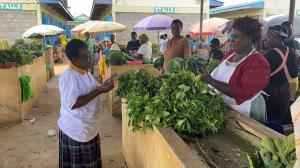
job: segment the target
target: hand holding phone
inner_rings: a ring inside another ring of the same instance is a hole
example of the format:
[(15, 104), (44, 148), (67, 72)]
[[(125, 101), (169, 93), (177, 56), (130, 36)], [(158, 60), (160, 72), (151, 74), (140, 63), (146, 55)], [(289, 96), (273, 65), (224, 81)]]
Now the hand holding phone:
[(109, 78), (103, 82), (104, 84), (113, 83), (115, 79), (115, 78), (119, 75), (115, 74), (113, 75)]

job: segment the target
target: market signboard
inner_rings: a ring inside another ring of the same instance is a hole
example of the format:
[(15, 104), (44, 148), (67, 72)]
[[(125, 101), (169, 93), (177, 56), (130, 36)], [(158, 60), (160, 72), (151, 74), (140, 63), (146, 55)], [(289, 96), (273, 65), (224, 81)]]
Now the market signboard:
[(22, 10), (22, 4), (14, 3), (0, 3), (0, 10)]
[(154, 13), (175, 13), (175, 8), (173, 7), (154, 7)]

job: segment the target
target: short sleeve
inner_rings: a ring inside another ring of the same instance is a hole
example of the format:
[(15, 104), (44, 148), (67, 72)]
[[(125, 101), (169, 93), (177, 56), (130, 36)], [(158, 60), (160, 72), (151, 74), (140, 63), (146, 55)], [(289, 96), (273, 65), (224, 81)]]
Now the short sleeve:
[(146, 49), (144, 44), (141, 46), (140, 47), (138, 51), (138, 54), (142, 54), (144, 56), (146, 53)]
[(240, 66), (245, 66), (237, 69), (238, 71), (234, 73), (229, 82), (229, 87), (233, 97), (238, 105), (242, 103), (247, 100), (251, 99), (254, 96), (260, 91), (262, 90), (268, 85), (270, 77), (270, 70), (268, 62), (261, 56), (262, 57), (257, 57), (249, 60), (244, 63)]
[(70, 72), (69, 74), (63, 74), (65, 75), (61, 77), (59, 83), (59, 87), (61, 102), (64, 105), (68, 108), (72, 108), (76, 102), (79, 96), (81, 96), (80, 87), (79, 81), (76, 79), (75, 75)]

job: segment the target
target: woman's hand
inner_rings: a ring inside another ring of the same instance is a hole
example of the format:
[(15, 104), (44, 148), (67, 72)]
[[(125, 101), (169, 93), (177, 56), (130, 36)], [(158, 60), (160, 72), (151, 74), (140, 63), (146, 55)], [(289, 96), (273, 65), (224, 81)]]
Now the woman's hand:
[(212, 84), (211, 83), (213, 79), (211, 76), (206, 70), (202, 69), (202, 71), (201, 69), (202, 73), (200, 73), (201, 77), (201, 80), (206, 83), (208, 84)]
[(114, 82), (112, 81), (108, 82), (107, 82), (97, 88), (97, 91), (98, 89), (100, 93), (106, 93), (110, 91), (114, 88)]

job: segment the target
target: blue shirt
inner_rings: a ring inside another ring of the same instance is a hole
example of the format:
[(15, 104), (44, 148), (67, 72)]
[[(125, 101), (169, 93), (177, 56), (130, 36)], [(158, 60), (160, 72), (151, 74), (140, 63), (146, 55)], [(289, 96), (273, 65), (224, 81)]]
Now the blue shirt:
[(189, 42), (191, 50), (194, 50), (195, 49), (194, 45), (194, 41), (191, 39), (189, 39)]

